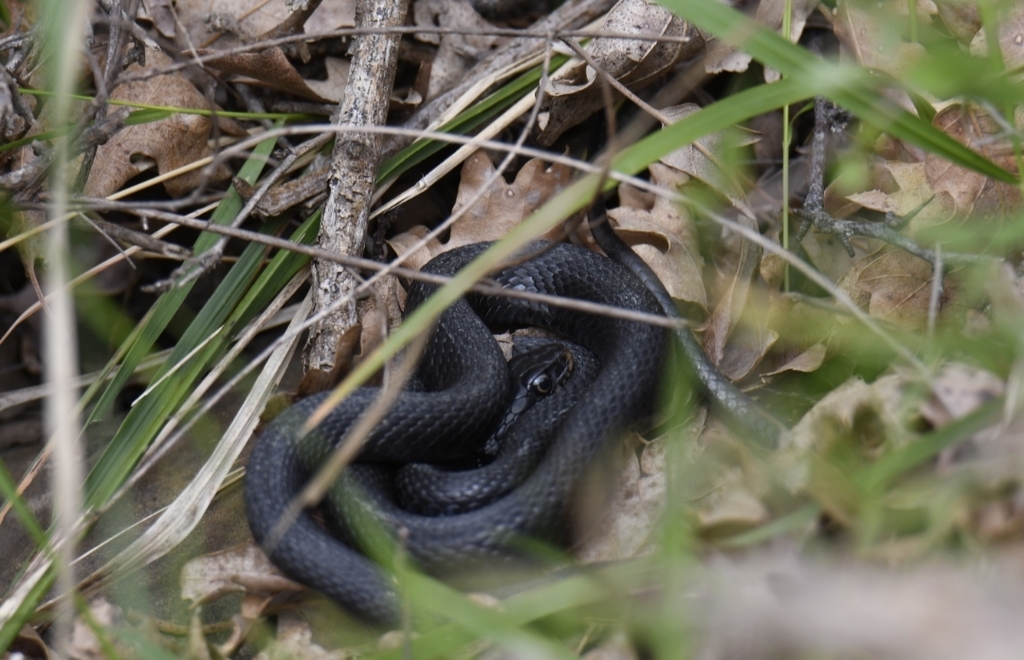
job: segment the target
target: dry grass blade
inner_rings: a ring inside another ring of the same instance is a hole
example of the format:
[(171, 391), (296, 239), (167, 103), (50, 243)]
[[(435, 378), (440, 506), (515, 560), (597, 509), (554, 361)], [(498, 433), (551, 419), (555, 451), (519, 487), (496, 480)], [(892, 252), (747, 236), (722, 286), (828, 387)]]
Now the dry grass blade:
[[(98, 588), (109, 581), (121, 577), (126, 573), (158, 558), (177, 545), (195, 528), (255, 429), (268, 399), (276, 388), (295, 348), (296, 341), (280, 344), (270, 357), (237, 413), (210, 458), (180, 495), (142, 535), (106, 565), (88, 578), (83, 585), (91, 590)], [(267, 320), (294, 294), (298, 284), (306, 278), (304, 274), (293, 279), (293, 286), (284, 290), (266, 313)], [(301, 305), (292, 322), (292, 328), (304, 321), (309, 308), (308, 301)], [(174, 423), (164, 432), (169, 433)], [(255, 331), (250, 333), (248, 339), (255, 335)]]

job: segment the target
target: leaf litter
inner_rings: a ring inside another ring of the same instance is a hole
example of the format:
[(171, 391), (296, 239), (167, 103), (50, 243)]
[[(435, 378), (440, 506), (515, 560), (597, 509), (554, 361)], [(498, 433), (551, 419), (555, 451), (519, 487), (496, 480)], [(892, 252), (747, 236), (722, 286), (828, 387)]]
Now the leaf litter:
[[(700, 569), (689, 584), (701, 607), (682, 606), (705, 658), (777, 657), (777, 653), (825, 652), (828, 656), (1013, 658), (1017, 633), (1006, 622), (1018, 618), (1024, 604), (941, 558), (958, 543), (1019, 577), (1022, 435), (1017, 415), (1022, 368), (1004, 329), (1018, 327), (1024, 309), (1019, 264), (1020, 239), (1011, 233), (1022, 203), (1018, 186), (997, 182), (892, 135), (878, 135), (857, 126), (840, 129), (848, 143), (829, 146), (829, 163), (849, 157), (867, 166), (852, 178), (808, 170), (822, 178), (821, 209), (835, 219), (889, 224), (933, 255), (929, 261), (873, 235), (841, 236), (819, 225), (791, 247), (887, 331), (920, 349), (923, 365), (868, 360), (870, 339), (827, 294), (789, 279), (784, 261), (715, 224), (693, 207), (650, 192), (649, 185), (709, 200), (741, 226), (781, 243), (780, 218), (758, 202), (773, 167), (742, 165), (754, 141), (780, 143), (779, 122), (764, 122), (760, 137), (740, 128), (709, 135), (649, 166), (645, 182), (624, 183), (608, 216), (688, 313), (711, 361), (744, 388), (793, 407), (793, 427), (778, 451), (765, 457), (701, 405), (649, 438), (633, 434), (620, 446), (618, 484), (595, 498), (612, 500), (576, 553), (585, 562), (629, 559), (664, 551), (665, 528), (687, 529)], [(908, 23), (923, 31), (943, 30), (976, 58), (992, 55), (974, 6), (948, 3), (865, 3), (842, 0), (832, 12), (796, 2), (790, 37), (831, 35), (845, 60), (903, 80), (928, 62), (930, 42), (906, 39)], [(641, 94), (689, 67), (711, 73), (748, 71), (753, 60), (651, 3), (622, 0), (602, 23), (606, 32), (669, 35), (673, 42), (604, 37), (582, 44), (602, 71)], [(574, 181), (570, 168), (536, 159), (519, 162), (513, 183), (496, 174), (490, 155), (479, 150), (465, 161), (455, 194), (439, 205), (461, 216), (405, 263), (417, 267), (448, 248), (499, 238)], [(478, 33), (492, 25), (467, 4), (417, 0), (411, 12), (415, 26), (450, 28), (407, 39), (401, 93), (393, 94), (393, 112), (409, 112), (455, 84), (478, 61), (501, 49), (506, 37)], [(242, 136), (246, 127), (232, 120), (174, 113), (168, 119), (120, 128), (99, 146), (82, 193), (105, 197), (153, 170), (166, 174), (214, 153), (213, 134)], [(333, 45), (310, 67), (311, 42), (223, 55), (207, 61), (231, 89), (257, 89), (270, 103), (337, 103), (350, 66), (344, 48)], [(181, 572), (182, 596), (199, 604), (236, 591), (246, 594), (221, 654), (233, 654), (275, 604), (271, 595), (291, 590), (252, 546), (195, 558)], [(275, 1), (259, 7), (150, 2), (139, 19), (158, 34), (209, 55), (258, 40), (286, 23), (291, 11)], [(1018, 171), (1017, 121), (992, 103), (909, 94), (893, 83), (890, 96), (915, 113), (927, 102), (931, 126), (1009, 171)], [(593, 130), (605, 100), (599, 71), (576, 60), (552, 76), (531, 141), (572, 151), (579, 132)], [(149, 50), (145, 65), (128, 64), (123, 73), (146, 75), (112, 87), (111, 98), (141, 104), (212, 110), (206, 74), (160, 73), (173, 59)], [(314, 657), (349, 657), (322, 649), (310, 613), (285, 610), (278, 618), (278, 652)], [(942, 432), (999, 400), (1007, 400), (1002, 422), (970, 433), (913, 460), (904, 458)], [(398, 219), (395, 229), (367, 239), (368, 249), (404, 254), (434, 226)], [(161, 182), (167, 196), (181, 197), (204, 185), (215, 189), (232, 173), (225, 163), (215, 171), (201, 169)], [(1020, 64), (1020, 7), (1013, 6), (997, 26), (998, 51), (1007, 69)], [(325, 3), (303, 26), (310, 34), (353, 24), (351, 3)], [(384, 309), (367, 303), (363, 328), (395, 324), (398, 293), (392, 279)], [(674, 122), (695, 113), (720, 91), (710, 86), (676, 107), (662, 102), (660, 110)], [(963, 244), (1005, 261), (982, 274), (955, 260)], [(37, 150), (23, 147), (1, 161), (4, 175), (35, 166)], [(779, 1), (750, 3), (758, 19), (776, 31), (782, 26)], [(9, 237), (41, 225), (44, 215), (20, 209), (11, 214)], [(18, 246), (29, 277), (43, 251), (26, 237)], [(5, 124), (36, 135), (49, 128), (42, 113), (33, 127), (8, 116)], [(104, 657), (95, 640), (85, 640), (72, 657)], [(933, 620), (948, 621), (941, 645), (927, 641)], [(881, 479), (880, 467), (898, 458), (908, 461), (899, 472)], [(373, 333), (363, 332), (361, 355), (373, 350)], [(110, 611), (97, 609), (93, 615), (123, 626)], [(812, 157), (801, 147), (790, 155), (805, 165)], [(234, 110), (237, 100), (221, 94), (216, 103)], [(2, 367), (24, 368), (15, 352)], [(569, 238), (589, 245), (585, 230)], [(967, 343), (950, 349), (950, 337)]]

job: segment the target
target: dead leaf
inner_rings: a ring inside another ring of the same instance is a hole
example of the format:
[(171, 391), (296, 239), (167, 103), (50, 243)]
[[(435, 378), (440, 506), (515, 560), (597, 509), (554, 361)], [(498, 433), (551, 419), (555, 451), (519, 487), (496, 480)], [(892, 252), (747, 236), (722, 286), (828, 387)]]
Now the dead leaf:
[[(162, 174), (213, 154), (208, 142), (213, 124), (209, 117), (189, 114), (175, 114), (164, 120), (125, 127), (99, 148), (84, 191), (89, 196), (104, 197), (117, 191), (128, 181), (153, 166)], [(112, 91), (111, 98), (141, 104), (204, 109), (209, 107), (206, 98), (178, 72), (121, 84)], [(212, 174), (203, 168), (186, 173), (164, 182), (164, 187), (171, 196), (179, 196), (189, 193), (206, 181), (222, 181), (230, 176), (230, 171), (223, 163)], [(148, 53), (146, 68), (133, 63), (128, 69), (129, 74), (168, 65), (172, 60), (161, 53)], [(221, 131), (231, 135), (248, 135), (245, 131), (233, 121), (219, 117), (218, 124)]]
[[(652, 269), (674, 299), (696, 304), (706, 311), (707, 297), (703, 282), (704, 261), (699, 250), (699, 237), (692, 219), (686, 210), (667, 198), (660, 196), (643, 196), (632, 193), (633, 189), (624, 183), (620, 190), (620, 207), (608, 210), (608, 215), (617, 225), (619, 234)], [(656, 163), (649, 168), (652, 181), (663, 187), (675, 188), (689, 180), (689, 175)]]
[[(387, 338), (390, 331), (401, 324), (402, 318), (399, 293), (400, 289), (398, 279), (390, 274), (374, 283), (374, 295), (357, 303), (357, 314), (361, 328), (359, 348), (359, 357), (367, 357)], [(351, 356), (344, 359), (337, 359), (336, 364), (343, 362), (350, 368), (352, 361)], [(403, 296), (401, 302), (405, 303)]]
[[(73, 660), (106, 660), (110, 657), (89, 625), (80, 616), (75, 619), (69, 653), (69, 657)], [(102, 629), (109, 629), (121, 623), (123, 618), (120, 609), (103, 599), (95, 599), (89, 603), (89, 614), (94, 624)]]
[(773, 252), (763, 255), (759, 267), (759, 274), (761, 278), (772, 291), (780, 290), (785, 280), (785, 273), (789, 263)]
[(815, 343), (795, 357), (789, 360), (779, 367), (763, 375), (768, 376), (775, 375), (789, 371), (795, 371), (799, 372), (810, 373), (819, 369), (824, 362), (827, 352), (826, 346), (821, 343)]
[[(305, 80), (305, 84), (317, 95), (339, 105), (343, 101), (345, 89), (347, 85), (351, 63), (350, 60), (333, 57), (325, 57), (324, 62), (326, 73), (326, 79), (321, 81), (312, 79)], [(412, 100), (406, 103), (413, 104)]]
[[(959, 167), (940, 157), (929, 153), (921, 155), (908, 154), (918, 160), (910, 162), (887, 160), (880, 162), (878, 172), (891, 176), (884, 181), (897, 186), (896, 190), (877, 189), (849, 195), (848, 199), (868, 208), (902, 217), (920, 208), (906, 230), (922, 243), (931, 244), (938, 236), (937, 232), (956, 224), (970, 223), (972, 231), (978, 232), (984, 223), (1001, 222), (1018, 211), (1022, 203), (1021, 191), (1015, 186), (995, 181), (976, 172)], [(936, 115), (933, 124), (948, 135), (1012, 172), (1017, 171), (1011, 143), (1003, 137), (1000, 127), (985, 113), (974, 106), (955, 104), (946, 107)]]
[(850, 241), (855, 253), (853, 257), (849, 256), (844, 246), (834, 234), (817, 232), (812, 230), (805, 237), (801, 244), (811, 264), (832, 281), (840, 281), (843, 277), (847, 277), (851, 269), (868, 255), (877, 251), (881, 245), (880, 241), (863, 237), (853, 237)]
[[(785, 438), (786, 446), (802, 457), (809, 450), (813, 449), (838, 427), (852, 429), (855, 424), (855, 415), (866, 409), (872, 410), (879, 420), (881, 428), (886, 429), (886, 437), (897, 443), (902, 442), (906, 435), (903, 421), (907, 412), (904, 406), (905, 396), (910, 379), (903, 374), (891, 374), (882, 376), (869, 385), (859, 378), (852, 378), (830, 392), (808, 411)], [(793, 488), (802, 488), (805, 472), (798, 482), (789, 482)], [(790, 472), (791, 477), (799, 474)]]
[[(929, 396), (919, 405), (919, 414), (934, 428), (941, 428), (956, 420), (968, 415), (986, 403), (1003, 395), (1008, 388), (1001, 378), (991, 372), (972, 365), (959, 362), (953, 362), (943, 365), (929, 381)], [(1020, 440), (1016, 433), (1008, 429), (993, 427), (981, 431), (955, 446), (946, 449), (940, 455), (938, 465), (941, 469), (952, 469), (954, 465), (981, 461), (998, 454), (1019, 452)], [(1001, 483), (1007, 476), (1006, 472), (996, 476), (1000, 471), (990, 471), (985, 480)]]
[[(1016, 186), (996, 181), (976, 172), (959, 167), (940, 157), (929, 153), (925, 158), (925, 171), (930, 185), (937, 194), (947, 194), (952, 200), (957, 214), (973, 225), (993, 217), (1005, 217), (1016, 213), (1021, 207), (1021, 191)], [(1012, 172), (1016, 172), (1016, 159), (1013, 146), (1003, 135), (1003, 129), (984, 112), (972, 105), (952, 105), (939, 112), (932, 123), (951, 137)], [(925, 226), (924, 221), (915, 218), (911, 228), (917, 233)]]
[(716, 40), (710, 43), (705, 63), (705, 71), (709, 74), (715, 74), (727, 72), (741, 73), (747, 70), (752, 59), (750, 55), (724, 42)]
[[(637, 556), (651, 549), (653, 544), (651, 536), (662, 516), (665, 507), (668, 475), (668, 443), (692, 445), (691, 441), (704, 428), (707, 417), (707, 408), (698, 408), (683, 428), (672, 431), (671, 434), (647, 442), (635, 433), (624, 440), (621, 446), (624, 453), (624, 464), (613, 491), (614, 495), (593, 534), (573, 553), (582, 563), (620, 560)], [(643, 447), (637, 462), (636, 449)]]
[[(282, 24), (295, 10), (289, 0), (175, 0), (174, 7), (186, 33), (176, 32), (176, 44), (183, 50), (198, 47), (207, 47), (215, 42), (217, 48), (227, 50), (252, 41)], [(355, 0), (335, 0), (330, 2), (322, 2), (304, 24), (305, 32), (318, 33), (355, 25)]]
[(788, 372), (798, 372), (809, 373), (817, 370), (829, 354), (829, 348), (835, 340), (835, 334), (843, 332), (843, 327), (851, 323), (849, 318), (837, 315), (829, 308), (810, 303), (802, 297), (785, 294), (774, 294), (769, 297), (768, 312), (768, 326), (781, 337), (762, 366), (763, 370), (760, 375), (765, 378)]
[[(404, 255), (411, 250), (413, 246), (425, 237), (431, 231), (426, 226), (417, 225), (385, 241), (396, 255)], [(412, 269), (419, 270), (435, 256), (443, 251), (441, 242), (435, 239), (405, 258), (402, 265)]]
[(49, 660), (57, 655), (52, 652), (35, 629), (25, 624), (7, 648), (3, 657), (6, 660), (9, 656), (12, 660), (19, 656), (32, 659)]
[[(903, 36), (909, 13), (907, 4), (899, 2), (881, 3), (865, 0), (842, 0), (838, 2), (834, 30), (846, 53), (850, 54), (862, 66), (887, 72), (899, 78), (926, 53), (922, 44), (905, 40)], [(916, 3), (918, 20), (924, 24), (930, 23), (930, 17), (938, 11), (935, 5), (928, 0)]]
[(256, 656), (258, 660), (269, 660), (281, 658), (287, 658), (291, 660), (347, 660), (352, 657), (351, 652), (344, 649), (328, 651), (313, 641), (313, 632), (309, 624), (295, 612), (286, 610), (281, 612), (277, 619), (277, 633), (274, 640)]
[[(987, 493), (989, 501), (1005, 501), (1019, 515), (1024, 504), (1019, 495), (1021, 475), (1024, 471), (1024, 418), (1018, 415), (1010, 419), (981, 430), (959, 444), (948, 448), (940, 454), (936, 469), (948, 477), (955, 476), (975, 489), (973, 494), (969, 489), (963, 495), (963, 508), (969, 511), (978, 510), (986, 504), (985, 499), (978, 497), (978, 493)], [(934, 402), (928, 401), (922, 404), (923, 411)]]
[(755, 489), (760, 481), (745, 467), (743, 459), (730, 455), (736, 443), (732, 435), (717, 419), (705, 427), (682, 461), (677, 460), (677, 470), (681, 469), (685, 478), (679, 486), (682, 490), (677, 496), (687, 502), (695, 532), (705, 539), (713, 539), (731, 536), (762, 524), (771, 517)]
[[(998, 43), (1004, 65), (1008, 71), (1024, 65), (1024, 6), (1019, 3), (1009, 3), (999, 9), (1007, 13), (1000, 15), (996, 25), (998, 32)], [(980, 21), (970, 46), (970, 54), (976, 57), (989, 57), (988, 46), (985, 31), (980, 29)], [(967, 25), (972, 26), (971, 19), (978, 17), (976, 8), (973, 16), (967, 14)], [(969, 4), (964, 7), (974, 7)]]
[[(791, 43), (799, 43), (808, 19), (813, 12), (819, 7), (819, 3), (813, 0), (797, 0), (789, 3), (790, 19), (790, 33), (788, 39)], [(784, 0), (762, 0), (758, 5), (756, 20), (760, 23), (780, 32), (783, 26), (783, 17), (788, 3)], [(767, 83), (775, 82), (781, 79), (781, 75), (777, 70), (766, 67), (764, 76)]]
[[(243, 82), (262, 84), (287, 93), (321, 103), (336, 103), (340, 102), (348, 76), (349, 61), (330, 57), (324, 58), (328, 76), (327, 81), (305, 81), (279, 47), (272, 47), (257, 52), (231, 53), (205, 61), (207, 65), (227, 73), (232, 73), (249, 78)], [(202, 57), (215, 55), (218, 51), (211, 49), (200, 49), (196, 52)]]
[[(409, 265), (416, 268), (442, 252), (467, 244), (498, 240), (568, 184), (571, 179), (571, 170), (562, 164), (546, 165), (543, 160), (533, 159), (523, 165), (511, 185), (499, 176), (451, 227), (449, 240), (445, 243), (434, 241), (421, 251)], [(489, 156), (480, 150), (469, 157), (463, 166), (460, 184), (453, 212), (460, 212), (484, 185), (495, 171)], [(399, 255), (428, 232), (423, 228), (414, 228), (387, 241)], [(561, 237), (561, 229), (555, 228), (540, 238), (556, 239)]]
[(481, 33), (493, 28), (466, 0), (419, 0), (412, 5), (415, 25), (444, 28), (451, 31), (440, 35), (436, 32), (416, 34), (416, 38), (421, 41), (438, 45), (438, 49), (430, 68), (426, 98), (430, 99), (453, 86), (472, 66), (501, 42), (499, 37)]
[(1003, 380), (991, 372), (965, 363), (955, 362), (944, 365), (940, 370), (929, 382), (932, 396), (921, 405), (921, 416), (934, 427), (939, 428), (974, 411), (982, 405), (1003, 395), (1005, 389)]
[[(614, 496), (609, 506), (602, 511), (599, 524), (581, 548), (575, 553), (578, 559), (584, 563), (620, 560), (636, 556), (646, 544), (661, 515), (664, 505), (664, 462), (652, 473), (643, 473), (633, 448), (643, 441), (635, 435), (622, 444), (624, 455), (623, 468), (620, 472), (618, 484), (613, 487)], [(649, 470), (654, 463), (648, 458), (647, 465)]]
[[(759, 138), (755, 133), (741, 129), (731, 129), (716, 132), (701, 138), (697, 142), (683, 147), (660, 159), (660, 162), (675, 168), (703, 182), (730, 200), (739, 200), (745, 192), (733, 173), (737, 171), (736, 159), (739, 154), (735, 149), (755, 143)], [(665, 108), (662, 113), (674, 123), (699, 111), (701, 106), (691, 103)]]
[[(705, 59), (705, 70), (709, 73), (735, 72), (737, 73), (746, 71), (752, 58), (749, 54), (721, 41), (715, 41), (711, 46)], [(761, 0), (757, 5), (756, 19), (758, 23), (780, 32), (783, 25), (783, 13), (787, 4), (782, 0)], [(795, 43), (799, 42), (808, 18), (819, 4), (811, 0), (797, 0), (791, 3), (791, 16), (789, 41)], [(773, 82), (779, 78), (778, 72), (765, 68), (765, 78), (767, 82)]]
[[(865, 259), (862, 269), (852, 270), (840, 285), (843, 290), (855, 286), (868, 294), (867, 309), (871, 315), (912, 331), (922, 329), (927, 321), (930, 302), (933, 274), (933, 268), (929, 263), (902, 250), (884, 249), (879, 253)], [(945, 277), (939, 303), (939, 311), (955, 298), (958, 288), (954, 279)], [(856, 273), (855, 281), (850, 281), (852, 273)]]
[[(848, 195), (847, 198), (867, 208), (886, 213), (892, 213), (901, 217), (909, 213), (935, 196), (935, 191), (930, 184), (924, 162), (905, 162), (885, 160), (878, 163), (878, 169), (891, 176), (891, 180), (897, 187), (892, 191), (876, 188), (872, 190)], [(924, 207), (921, 212), (932, 218), (941, 210), (942, 204), (933, 202)], [(942, 219), (949, 218), (944, 213)]]
[(715, 497), (709, 497), (696, 515), (702, 537), (709, 538), (734, 535), (739, 532), (747, 530), (765, 523), (770, 519), (769, 513), (762, 502), (755, 496), (737, 484), (730, 484), (715, 492)]
[[(667, 42), (621, 38), (596, 38), (587, 45), (586, 50), (596, 64), (609, 75), (634, 91), (642, 88), (666, 73), (674, 64), (697, 54), (705, 43), (700, 32), (668, 10), (647, 0), (620, 0), (608, 13), (601, 30), (618, 34), (654, 34), (677, 37), (683, 41)], [(538, 118), (540, 133), (536, 139), (543, 146), (551, 146), (566, 130), (581, 123), (604, 105), (604, 95), (597, 72), (582, 61), (552, 78), (544, 108)]]
[(767, 320), (766, 316), (760, 316), (757, 327), (747, 323), (740, 324), (733, 332), (730, 341), (726, 346), (724, 352), (717, 365), (718, 369), (730, 380), (738, 381), (750, 375), (759, 365), (779, 339), (778, 333), (766, 325)]
[(975, 36), (981, 28), (981, 18), (976, 4), (964, 3), (953, 0), (937, 0), (938, 15), (950, 32), (960, 41), (964, 43), (971, 43)]
[[(446, 245), (448, 249), (459, 246), (478, 242), (496, 240), (502, 237), (570, 183), (572, 175), (571, 169), (564, 165), (556, 164), (548, 165), (540, 159), (531, 159), (521, 168), (512, 184), (508, 184), (500, 177), (492, 183), (490, 189), (466, 211), (462, 218), (452, 226), (450, 238)], [(460, 185), (452, 213), (460, 211), (486, 182), (495, 170), (488, 155), (478, 150), (464, 165)], [(558, 234), (556, 229), (550, 236)]]
[[(739, 245), (739, 255), (733, 271), (729, 274), (727, 285), (707, 324), (702, 344), (709, 359), (721, 369), (729, 369), (742, 378), (759, 363), (778, 336), (767, 328), (767, 314), (759, 313), (747, 304), (753, 276), (757, 270), (761, 252), (759, 248), (748, 241), (741, 241)], [(730, 339), (740, 320), (745, 314), (748, 320), (744, 342), (735, 341), (730, 343)], [(756, 232), (756, 221), (740, 215), (741, 222)], [(731, 355), (726, 359), (727, 347)]]
[(243, 545), (193, 559), (183, 566), (180, 577), (181, 598), (196, 604), (208, 602), (230, 593), (253, 591), (264, 593), (276, 593), (284, 591), (302, 591), (304, 587), (286, 578), (272, 565), (259, 547), (255, 545)]
[(174, 37), (176, 33), (175, 11), (172, 0), (143, 0), (139, 12), (138, 19), (144, 21), (150, 21), (160, 34), (164, 37), (169, 39)]

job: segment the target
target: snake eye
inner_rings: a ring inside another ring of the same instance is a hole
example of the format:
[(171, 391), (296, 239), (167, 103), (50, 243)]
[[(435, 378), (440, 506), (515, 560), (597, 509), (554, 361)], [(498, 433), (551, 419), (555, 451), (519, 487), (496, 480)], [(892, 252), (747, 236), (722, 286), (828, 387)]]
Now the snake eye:
[(537, 393), (543, 395), (548, 394), (552, 389), (552, 381), (549, 375), (543, 374), (538, 376), (531, 381), (531, 389)]

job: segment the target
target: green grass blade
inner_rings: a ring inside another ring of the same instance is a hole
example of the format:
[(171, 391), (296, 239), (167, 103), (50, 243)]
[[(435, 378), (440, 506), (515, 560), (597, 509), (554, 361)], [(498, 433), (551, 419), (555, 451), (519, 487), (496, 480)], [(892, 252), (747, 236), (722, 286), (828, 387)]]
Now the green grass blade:
[(74, 126), (70, 125), (50, 130), (38, 134), (32, 135), (10, 142), (0, 145), (0, 153), (11, 151), (36, 141), (45, 142), (61, 137), (65, 136), (73, 130)]
[(733, 9), (712, 0), (660, 0), (665, 6), (726, 42), (744, 50), (763, 64), (778, 70), (787, 76), (806, 81), (820, 94), (851, 111), (862, 120), (905, 141), (919, 146), (956, 164), (1003, 182), (1013, 184), (1019, 183), (1018, 177), (960, 143), (925, 121), (898, 107), (881, 94), (879, 87), (881, 79), (863, 68), (833, 64), (818, 58)]
[(169, 118), (175, 114), (174, 111), (159, 109), (148, 109), (132, 112), (126, 118), (124, 124), (127, 126), (139, 125), (158, 121)]
[(0, 629), (0, 653), (6, 651), (21, 629), (29, 620), (37, 603), (46, 595), (56, 578), (56, 572), (54, 566), (51, 562), (46, 571), (46, 575), (36, 582), (29, 591), (23, 601), (21, 607), (8, 618)]
[[(503, 600), (500, 627), (507, 629), (525, 626), (540, 619), (569, 610), (585, 606), (613, 597), (619, 584), (634, 587), (641, 584), (661, 585), (664, 577), (661, 562), (648, 558), (644, 558), (579, 572), (563, 577), (553, 577), (545, 584), (519, 592)], [(411, 642), (408, 649), (412, 657), (422, 660), (456, 656), (457, 652), (467, 644), (483, 635), (500, 638), (500, 631), (480, 630), (489, 625), (489, 621), (474, 621), (477, 613), (464, 611), (461, 606), (452, 618), (455, 622), (430, 630)], [(426, 577), (416, 576), (412, 578), (411, 595), (416, 602), (423, 598), (425, 607), (436, 610), (445, 617), (455, 611), (438, 608), (435, 600), (436, 588), (449, 589)], [(387, 650), (374, 657), (378, 660), (399, 660), (405, 656), (406, 648)]]
[(875, 463), (864, 469), (857, 479), (867, 492), (879, 492), (900, 475), (912, 470), (933, 459), (943, 450), (963, 441), (972, 435), (998, 422), (1006, 404), (1002, 397), (985, 403), (971, 413), (952, 422), (886, 455)]
[[(309, 260), (308, 256), (282, 249), (264, 267), (257, 280), (229, 318), (228, 323), (232, 329), (239, 329), (260, 313), (291, 279)], [(320, 211), (317, 211), (298, 227), (289, 239), (294, 243), (313, 244), (319, 231)]]
[[(113, 378), (96, 403), (88, 419), (87, 424), (104, 416), (138, 364), (150, 351), (159, 336), (165, 329), (184, 301), (194, 283), (189, 283), (164, 293), (132, 334), (130, 348), (125, 352), (124, 359)], [(275, 140), (269, 139), (259, 144), (239, 172), (238, 177), (250, 184), (254, 184), (275, 145)], [(229, 224), (244, 205), (240, 196), (232, 187), (210, 219), (215, 224)], [(201, 233), (194, 244), (193, 253), (198, 256), (212, 247), (220, 237), (211, 233)]]
[(560, 645), (535, 632), (524, 629), (519, 622), (501, 612), (474, 604), (465, 595), (438, 581), (414, 572), (406, 574), (404, 582), (418, 608), (451, 619), (460, 627), (471, 632), (474, 638), (490, 639), (523, 657), (551, 658), (556, 657), (570, 660), (577, 657)]
[[(249, 245), (173, 350), (157, 378), (179, 363), (219, 328), (223, 326), (217, 337), (188, 359), (188, 363), (171, 377), (160, 383), (132, 408), (89, 477), (87, 492), (90, 505), (97, 506), (105, 502), (120, 485), (167, 419), (190, 393), (194, 384), (210, 363), (222, 353), (232, 333), (254, 317), (308, 260), (307, 256), (281, 250), (261, 271), (266, 249), (263, 245), (253, 243)], [(309, 242), (315, 239), (319, 225), (319, 214), (315, 214), (294, 232), (292, 239), (297, 242)]]
[(819, 505), (811, 503), (761, 526), (724, 539), (716, 543), (717, 546), (725, 548), (741, 548), (760, 545), (781, 535), (805, 529), (814, 523), (821, 514), (821, 510)]
[[(265, 256), (266, 247), (258, 244), (250, 244), (179, 340), (168, 359), (156, 375), (158, 379), (174, 367), (188, 360), (173, 376), (164, 380), (134, 405), (102, 455), (86, 482), (86, 501), (88, 506), (95, 507), (104, 504), (125, 479), (168, 417), (188, 394), (195, 379), (222, 348), (225, 331), (217, 329), (225, 325), (229, 315), (249, 289)], [(196, 354), (190, 355), (215, 332), (218, 338), (209, 343)]]
[[(287, 121), (315, 120), (321, 116), (302, 113), (260, 112), (249, 112), (221, 110), (214, 111), (206, 108), (197, 108), (139, 103), (122, 99), (109, 99), (105, 102), (112, 106), (135, 108), (142, 110), (151, 110), (163, 112), (167, 116), (174, 114), (188, 114), (202, 116), (214, 116), (253, 121), (263, 119), (282, 122)], [(53, 97), (57, 95), (47, 90), (39, 90), (23, 88), (19, 88), (19, 92), (23, 94), (41, 97)], [(83, 94), (72, 94), (68, 96), (74, 100), (92, 103), (96, 100), (94, 96)]]
[[(478, 103), (467, 109), (456, 117), (439, 128), (440, 132), (464, 135), (469, 133), (499, 114), (523, 97), (538, 84), (542, 74), (542, 64), (522, 74)], [(441, 141), (422, 139), (415, 142), (382, 163), (378, 171), (377, 181), (382, 182), (391, 179), (426, 159), (449, 145)], [(567, 56), (557, 55), (551, 58), (551, 66), (554, 70), (568, 60)]]
[(741, 123), (753, 117), (812, 97), (815, 93), (812, 86), (798, 79), (784, 79), (776, 83), (753, 87), (731, 95), (676, 123), (646, 137), (618, 155), (612, 165), (615, 170), (633, 176), (642, 171), (652, 163), (699, 138)]
[(1, 459), (0, 461), (0, 493), (6, 502), (10, 502), (11, 508), (33, 540), (38, 546), (43, 547), (48, 543), (48, 537), (23, 499), (17, 492), (17, 485)]

